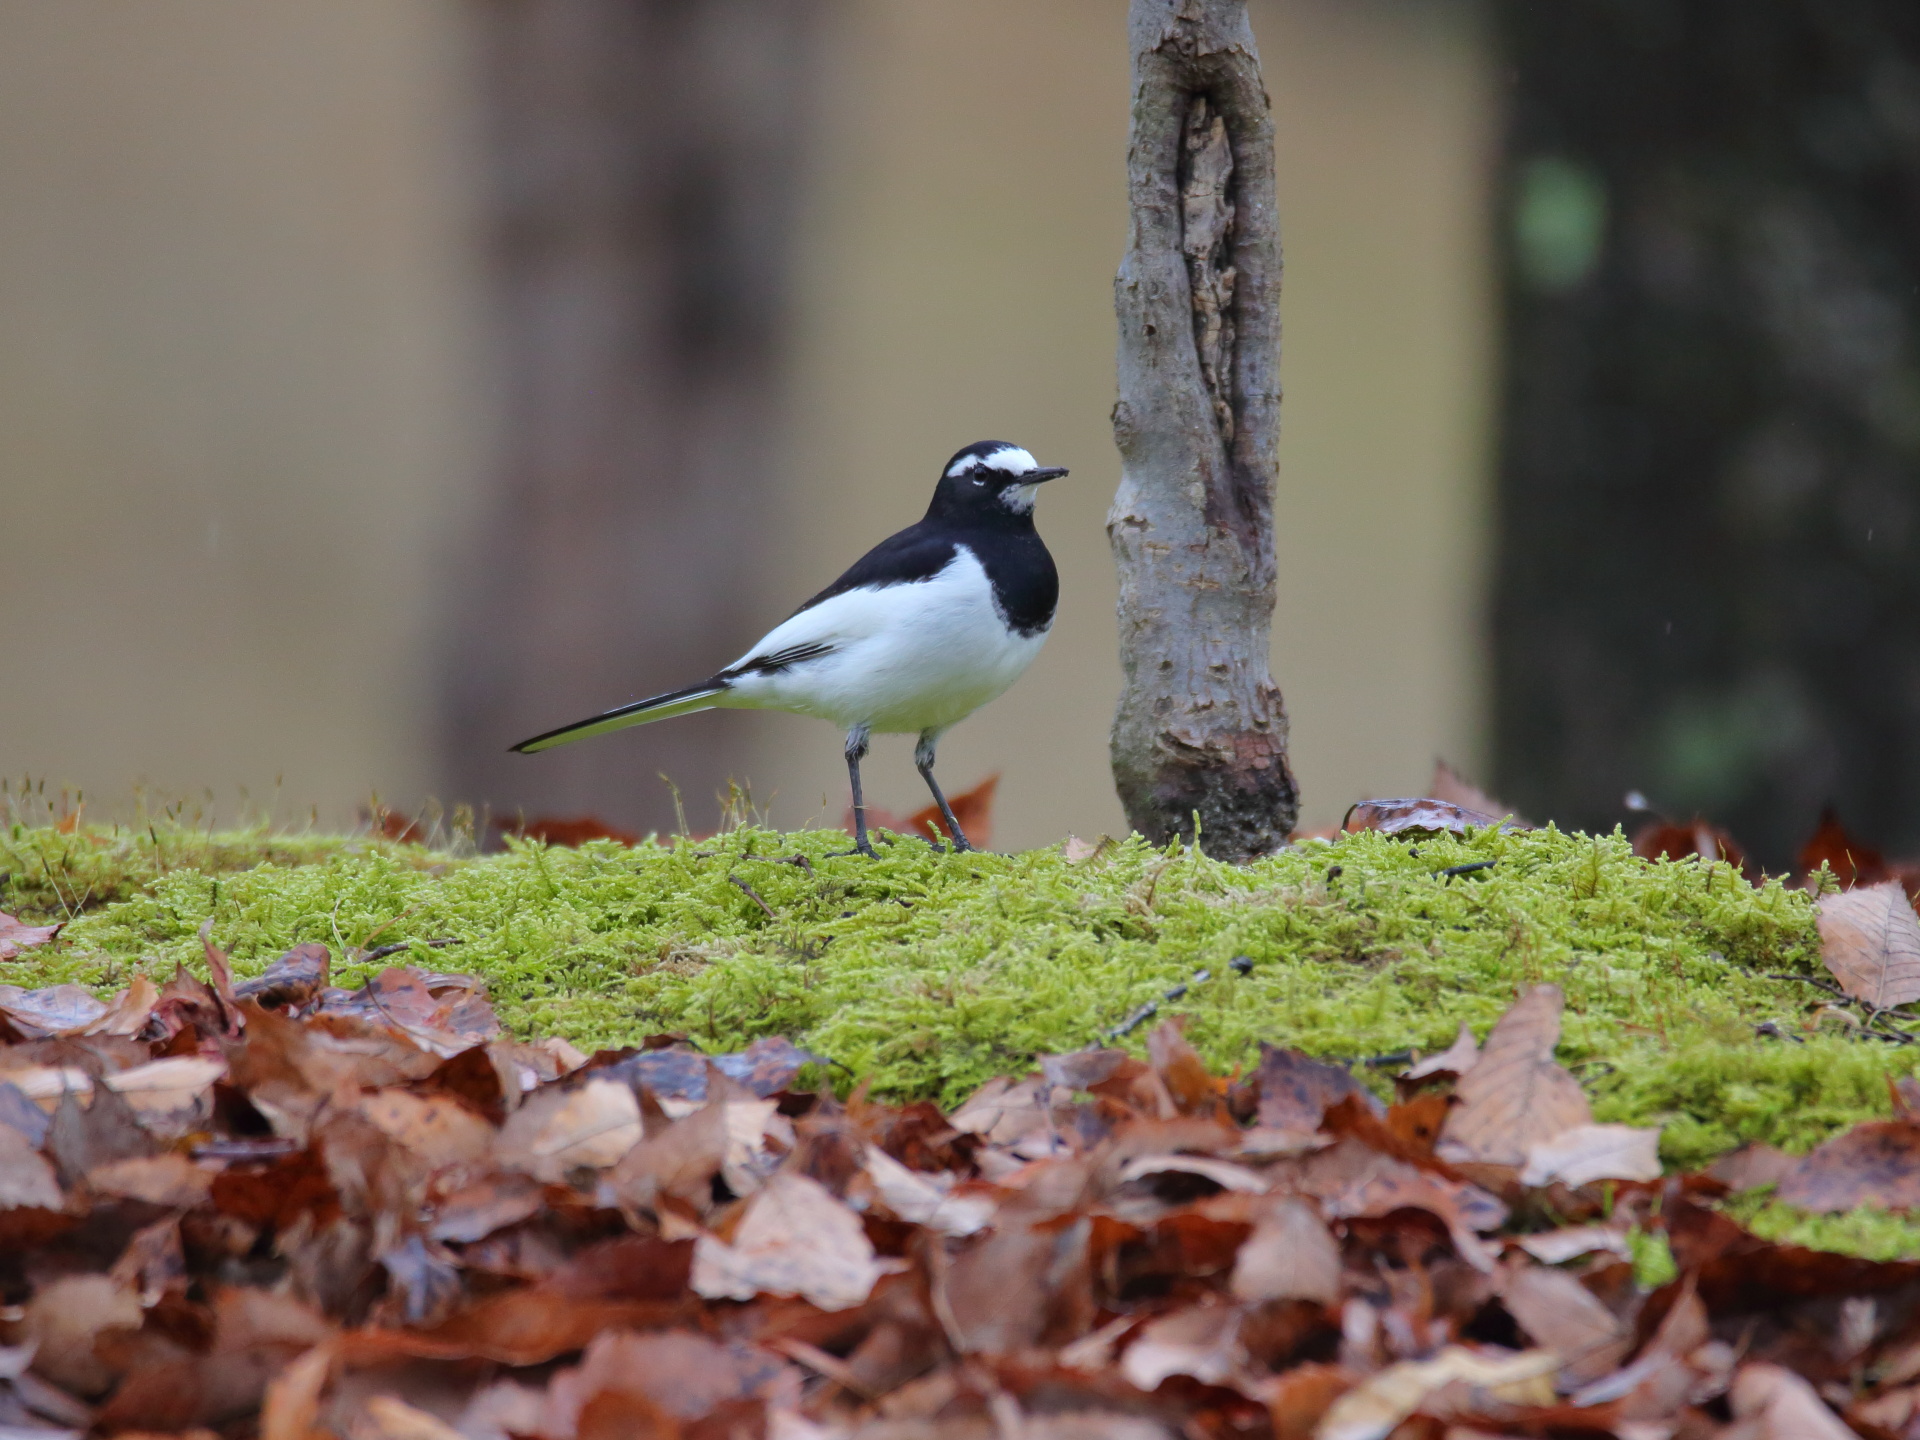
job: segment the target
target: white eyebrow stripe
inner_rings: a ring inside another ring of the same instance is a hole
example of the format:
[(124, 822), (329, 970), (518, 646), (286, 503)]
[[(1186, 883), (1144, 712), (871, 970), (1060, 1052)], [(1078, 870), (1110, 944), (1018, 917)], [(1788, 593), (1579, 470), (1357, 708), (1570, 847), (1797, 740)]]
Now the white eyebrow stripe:
[(964, 474), (974, 467), (992, 468), (1014, 476), (1038, 468), (1038, 462), (1032, 454), (1023, 448), (1009, 445), (1000, 448), (984, 456), (969, 455), (957, 461), (947, 469), (946, 475), (951, 478)]

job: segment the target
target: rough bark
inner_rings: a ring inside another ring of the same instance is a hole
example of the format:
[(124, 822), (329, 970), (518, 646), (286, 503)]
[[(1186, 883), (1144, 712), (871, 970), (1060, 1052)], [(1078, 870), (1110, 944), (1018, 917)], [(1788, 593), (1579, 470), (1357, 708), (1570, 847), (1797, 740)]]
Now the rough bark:
[(1279, 421), (1278, 349), (1280, 268), (1271, 116), (1244, 0), (1132, 0), (1130, 20), (1133, 95), (1128, 164), (1131, 222), (1129, 247), (1116, 280), (1119, 397), (1112, 419), (1123, 475), (1107, 525), (1119, 572), (1118, 612), (1124, 685), (1110, 741), (1114, 780), (1131, 825), (1155, 843), (1196, 834), (1208, 855), (1239, 861), (1270, 851), (1288, 837), (1297, 815), (1297, 790), (1287, 762), (1287, 725), (1281, 694), (1269, 675), (1268, 647), (1275, 592), (1272, 501)]
[(766, 614), (755, 601), (763, 509), (781, 481), (780, 382), (801, 138), (818, 5), (799, 0), (480, 0), (489, 203), (483, 217), (496, 314), (498, 454), (481, 552), (470, 566), (445, 693), (446, 794), (511, 814), (593, 813), (630, 829), (673, 828), (675, 809), (661, 772), (684, 791), (696, 823), (711, 823), (708, 799), (736, 769), (752, 718), (732, 712), (643, 728), (530, 758), (504, 752), (527, 734), (701, 677), (752, 640)]

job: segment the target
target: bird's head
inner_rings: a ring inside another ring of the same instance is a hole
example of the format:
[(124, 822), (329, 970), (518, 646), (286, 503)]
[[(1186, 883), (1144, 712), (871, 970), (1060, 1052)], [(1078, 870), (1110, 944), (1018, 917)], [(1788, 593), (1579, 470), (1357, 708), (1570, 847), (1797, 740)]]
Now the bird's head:
[(1029, 451), (1007, 442), (990, 440), (973, 443), (956, 453), (945, 467), (934, 500), (934, 510), (950, 518), (974, 517), (987, 518), (1030, 515), (1034, 507), (1037, 485), (1069, 474), (1065, 468), (1040, 466)]

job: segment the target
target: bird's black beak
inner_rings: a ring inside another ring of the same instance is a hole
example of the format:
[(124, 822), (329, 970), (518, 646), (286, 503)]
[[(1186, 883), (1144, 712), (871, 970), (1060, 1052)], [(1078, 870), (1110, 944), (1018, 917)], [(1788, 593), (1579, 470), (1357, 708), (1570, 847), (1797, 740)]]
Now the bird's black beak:
[(1065, 477), (1070, 473), (1065, 467), (1045, 467), (1027, 471), (1018, 477), (1018, 483), (1023, 485), (1039, 483)]

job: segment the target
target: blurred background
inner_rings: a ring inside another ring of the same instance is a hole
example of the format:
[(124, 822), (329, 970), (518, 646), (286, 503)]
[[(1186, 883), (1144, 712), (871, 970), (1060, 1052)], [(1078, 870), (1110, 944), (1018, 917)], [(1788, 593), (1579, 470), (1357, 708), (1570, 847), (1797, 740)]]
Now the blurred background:
[[(712, 712), (529, 758), (504, 753), (523, 736), (712, 672), (877, 539), (918, 517), (944, 458), (973, 439), (1007, 438), (1074, 472), (1040, 507), (1065, 582), (1060, 621), (1034, 670), (942, 745), (950, 790), (1000, 772), (996, 847), (1120, 829), (1105, 740), (1118, 680), (1104, 514), (1114, 487), (1111, 279), (1125, 239), (1126, 36), (1121, 0), (339, 0), (317, 7), (235, 0), (0, 0), (0, 770), (86, 791), (90, 816), (128, 812), (136, 788), (347, 825), (375, 797), (670, 828), (676, 782), (692, 829), (711, 828), (730, 779), (782, 824), (838, 823), (846, 801), (837, 734), (795, 717)], [(1610, 828), (1630, 787), (1677, 814), (1707, 809), (1778, 868), (1828, 801), (1882, 847), (1920, 849), (1920, 13), (1888, 0), (1253, 0), (1275, 119), (1286, 260), (1275, 674), (1287, 697), (1306, 825), (1329, 824), (1360, 796), (1420, 792), (1440, 755), (1535, 817)], [(903, 812), (924, 798), (903, 740), (880, 742), (871, 798)]]

